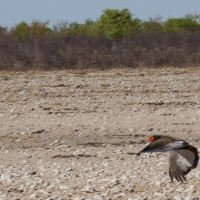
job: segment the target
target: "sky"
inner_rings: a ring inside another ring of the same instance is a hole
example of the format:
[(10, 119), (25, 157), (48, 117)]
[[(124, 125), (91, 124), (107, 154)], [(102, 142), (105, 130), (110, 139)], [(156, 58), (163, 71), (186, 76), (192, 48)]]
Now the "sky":
[(142, 20), (149, 20), (150, 17), (154, 18), (159, 15), (163, 17), (163, 20), (174, 17), (183, 17), (187, 14), (200, 14), (200, 0), (0, 0), (0, 26), (9, 28), (14, 26), (20, 22), (24, 21), (30, 24), (31, 22), (36, 20), (42, 22), (49, 20), (49, 27), (56, 25), (63, 22), (73, 22), (84, 23), (88, 19), (95, 21), (99, 18), (102, 13), (104, 9), (116, 9), (120, 10), (126, 8), (133, 14), (138, 18)]

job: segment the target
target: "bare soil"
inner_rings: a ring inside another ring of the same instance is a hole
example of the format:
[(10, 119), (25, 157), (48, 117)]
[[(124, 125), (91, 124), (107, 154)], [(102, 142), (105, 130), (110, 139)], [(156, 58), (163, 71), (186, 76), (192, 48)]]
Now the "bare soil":
[(168, 174), (168, 153), (144, 154), (137, 158), (135, 154), (143, 148), (147, 142), (146, 138), (155, 134), (167, 134), (180, 137), (199, 148), (200, 132), (200, 68), (181, 69), (165, 68), (163, 69), (147, 69), (96, 71), (70, 71), (32, 72), (0, 72), (0, 79), (1, 87), (0, 94), (0, 122), (1, 126), (0, 139), (0, 200), (34, 199), (63, 200), (73, 199), (78, 200), (87, 200), (91, 199), (104, 200), (127, 199), (127, 200), (144, 199), (148, 200), (155, 199), (200, 199), (200, 165), (186, 176), (188, 182), (182, 183), (175, 181), (171, 183)]

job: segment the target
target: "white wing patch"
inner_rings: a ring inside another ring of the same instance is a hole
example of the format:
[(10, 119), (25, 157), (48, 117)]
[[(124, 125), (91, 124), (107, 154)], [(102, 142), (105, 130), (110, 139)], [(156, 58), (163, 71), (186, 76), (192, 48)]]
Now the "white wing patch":
[(172, 143), (169, 143), (169, 144), (165, 146), (167, 147), (162, 150), (166, 152), (167, 151), (174, 150), (184, 147), (188, 145), (186, 142), (179, 140), (181, 141), (176, 141)]
[(183, 144), (185, 142), (183, 141), (175, 141), (175, 143), (179, 144)]
[[(170, 156), (171, 162), (172, 162), (171, 164), (173, 163), (173, 165), (171, 165), (171, 168), (172, 171), (177, 171), (179, 167), (182, 171), (186, 172), (184, 171), (186, 171), (193, 166), (192, 165), (192, 164), (194, 160), (194, 156), (190, 155), (192, 156), (188, 159), (187, 159), (183, 156), (177, 152), (179, 150), (175, 151), (172, 150)], [(187, 151), (185, 150), (184, 150), (182, 151)]]
[(177, 162), (177, 164), (182, 170), (187, 171), (188, 169), (188, 168), (192, 167), (192, 164), (187, 161), (184, 157), (179, 154), (177, 154), (177, 159), (178, 157)]

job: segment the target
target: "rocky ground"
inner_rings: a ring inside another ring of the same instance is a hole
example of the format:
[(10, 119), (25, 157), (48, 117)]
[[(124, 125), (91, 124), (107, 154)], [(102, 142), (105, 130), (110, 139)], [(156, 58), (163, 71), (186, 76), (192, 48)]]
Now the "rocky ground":
[(177, 182), (171, 183), (168, 174), (168, 153), (144, 154), (136, 158), (135, 154), (145, 146), (147, 137), (156, 134), (169, 134), (180, 137), (191, 143), (199, 149), (200, 131), (200, 69), (179, 69), (167, 68), (165, 69), (141, 69), (127, 70), (95, 71), (86, 72), (82, 71), (27, 72), (22, 73), (6, 72), (0, 72), (0, 79), (1, 87), (0, 94), (0, 122), (1, 126), (0, 139), (0, 200), (25, 200), (29, 199), (52, 200), (115, 200), (119, 199), (134, 200), (167, 200), (171, 199), (180, 200), (200, 200), (200, 165), (188, 174), (186, 183)]

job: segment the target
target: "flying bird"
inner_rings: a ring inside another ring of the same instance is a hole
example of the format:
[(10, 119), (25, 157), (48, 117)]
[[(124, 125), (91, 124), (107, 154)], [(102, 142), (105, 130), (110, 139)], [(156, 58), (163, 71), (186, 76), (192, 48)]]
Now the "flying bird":
[(155, 135), (153, 136), (152, 136), (147, 139), (150, 143), (142, 150), (138, 153), (135, 155), (139, 156), (142, 153), (163, 152), (165, 152), (170, 151), (169, 162), (169, 175), (171, 179), (172, 183), (174, 178), (178, 181), (182, 182), (186, 181), (185, 175), (187, 174), (193, 169), (197, 167), (199, 159), (198, 151), (197, 148), (191, 145), (187, 142), (179, 138), (176, 138), (172, 136), (166, 135)]

